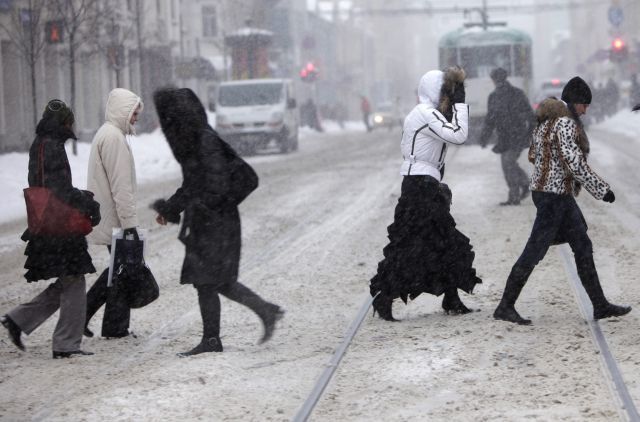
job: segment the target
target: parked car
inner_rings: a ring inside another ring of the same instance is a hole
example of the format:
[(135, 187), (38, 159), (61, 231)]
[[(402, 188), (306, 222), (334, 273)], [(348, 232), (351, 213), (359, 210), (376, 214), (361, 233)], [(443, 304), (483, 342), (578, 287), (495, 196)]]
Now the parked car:
[(541, 102), (545, 99), (551, 97), (555, 97), (560, 100), (565, 83), (565, 82), (558, 79), (550, 79), (552, 80), (545, 81), (541, 84), (533, 99), (532, 103), (532, 107), (536, 110)]
[(396, 107), (391, 103), (382, 103), (377, 106), (375, 110), (371, 115), (371, 124), (374, 129), (381, 128), (386, 128), (390, 130), (397, 126), (402, 127), (403, 123), (403, 117), (400, 113), (397, 107)]
[(215, 101), (216, 121), (216, 129), (223, 139), (241, 154), (251, 154), (275, 141), (280, 151), (284, 153), (298, 149), (298, 135), (299, 119), (296, 101), (294, 94), (292, 81), (288, 79), (251, 79), (249, 80), (223, 82), (219, 85)]

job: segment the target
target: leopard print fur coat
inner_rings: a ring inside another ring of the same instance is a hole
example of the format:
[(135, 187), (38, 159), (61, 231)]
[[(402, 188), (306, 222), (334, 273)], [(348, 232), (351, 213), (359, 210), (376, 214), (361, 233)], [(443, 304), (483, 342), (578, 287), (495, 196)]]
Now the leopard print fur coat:
[(579, 126), (571, 116), (566, 104), (550, 97), (542, 102), (537, 111), (538, 124), (534, 131), (529, 153), (529, 161), (534, 164), (534, 170), (531, 180), (530, 190), (578, 196), (581, 185), (592, 195), (597, 199), (602, 199), (610, 187), (606, 182), (591, 169), (587, 163), (588, 142), (585, 146), (584, 137)]

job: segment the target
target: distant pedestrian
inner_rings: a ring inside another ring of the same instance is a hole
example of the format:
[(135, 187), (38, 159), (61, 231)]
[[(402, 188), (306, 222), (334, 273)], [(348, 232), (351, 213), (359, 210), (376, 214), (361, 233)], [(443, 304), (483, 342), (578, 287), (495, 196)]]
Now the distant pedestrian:
[(372, 129), (370, 118), (371, 110), (371, 106), (369, 101), (366, 96), (362, 95), (361, 94), (360, 101), (360, 108), (362, 113), (363, 119), (367, 132), (370, 132)]
[[(8, 330), (11, 341), (21, 350), (25, 349), (21, 339), (22, 332), (30, 334), (60, 308), (59, 319), (54, 330), (52, 344), (53, 358), (67, 358), (77, 355), (92, 355), (93, 353), (81, 350), (82, 335), (85, 317), (85, 274), (96, 272), (87, 249), (87, 241), (83, 235), (57, 236), (31, 233), (28, 228), (21, 237), (27, 242), (25, 267), (27, 271), (25, 277), (28, 282), (58, 278), (30, 302), (19, 305), (0, 319), (3, 326)], [(69, 139), (77, 139), (72, 130), (74, 122), (74, 112), (61, 100), (50, 100), (46, 106), (43, 115), (36, 128), (36, 137), (29, 150), (28, 179), (29, 186), (43, 186), (52, 191), (59, 200), (78, 209), (90, 218), (93, 226), (100, 221), (99, 204), (93, 200), (90, 193), (73, 187), (69, 163), (64, 144)]]
[(515, 303), (534, 268), (545, 256), (550, 246), (568, 242), (573, 252), (579, 277), (593, 305), (593, 318), (597, 319), (625, 315), (632, 308), (609, 303), (603, 292), (594, 262), (592, 243), (587, 233), (586, 221), (575, 199), (583, 186), (595, 198), (610, 203), (614, 202), (615, 197), (609, 185), (591, 169), (587, 162), (589, 142), (580, 117), (586, 113), (592, 98), (591, 89), (581, 77), (575, 77), (567, 83), (562, 93), (562, 101), (550, 98), (542, 102), (537, 111), (538, 124), (533, 133), (533, 141), (529, 151), (529, 159), (535, 167), (531, 182), (532, 198), (537, 210), (535, 221), (525, 248), (510, 272), (501, 301), (494, 313), (494, 318), (524, 325), (531, 324), (531, 320), (522, 318), (515, 309)]
[(637, 104), (640, 104), (640, 83), (639, 83), (637, 78), (637, 74), (633, 74), (631, 77), (631, 84), (629, 94), (630, 101), (629, 102), (632, 107)]
[(474, 253), (467, 237), (456, 229), (456, 224), (450, 212), (451, 192), (445, 184), (441, 183), (448, 145), (461, 145), (467, 140), (469, 111), (465, 99), (464, 81), (465, 73), (461, 68), (451, 68), (444, 72), (437, 70), (429, 71), (421, 78), (418, 90), (420, 102), (405, 119), (401, 144), (403, 159), (401, 170), (403, 177), (401, 195), (396, 206), (393, 224), (388, 227), (389, 244), (383, 249), (384, 258), (378, 265), (377, 274), (370, 280), (370, 294), (374, 296), (373, 307), (382, 319), (393, 321), (392, 306), (394, 299), (399, 298), (406, 302), (426, 292), (438, 296), (444, 294), (442, 307), (447, 314), (464, 314), (472, 311), (459, 299), (458, 288), (471, 294), (476, 284), (481, 283), (473, 267)]
[(480, 139), (480, 144), (484, 149), (495, 129), (497, 133), (497, 142), (492, 151), (500, 155), (503, 173), (509, 190), (507, 200), (499, 205), (517, 205), (529, 194), (529, 178), (525, 171), (518, 165), (518, 159), (521, 154), (522, 150), (529, 147), (532, 131), (535, 124), (535, 116), (526, 94), (520, 89), (511, 85), (507, 79), (507, 71), (501, 68), (495, 68), (490, 75), (496, 89), (488, 96), (487, 113)]
[(154, 101), (162, 130), (176, 159), (182, 168), (183, 178), (182, 186), (167, 200), (158, 200), (152, 206), (158, 213), (156, 220), (159, 224), (179, 223), (181, 212), (183, 216), (179, 237), (186, 249), (181, 275), (181, 284), (191, 284), (196, 288), (203, 324), (203, 335), (200, 344), (178, 356), (189, 356), (207, 352), (222, 352), (223, 348), (220, 338), (220, 316), (221, 310), (219, 294), (248, 307), (256, 313), (263, 323), (264, 331), (261, 343), (271, 339), (276, 323), (285, 313), (278, 305), (267, 302), (237, 280), (241, 246), (241, 227), (238, 205), (258, 184), (258, 177), (248, 164), (208, 125), (205, 110), (198, 98), (190, 89), (165, 88), (154, 92)]
[[(112, 232), (113, 228), (124, 228), (124, 234), (137, 235), (138, 222), (136, 197), (137, 185), (134, 158), (127, 137), (135, 133), (134, 126), (143, 107), (140, 97), (128, 90), (118, 87), (110, 92), (106, 103), (105, 122), (96, 133), (93, 139), (88, 164), (88, 189), (95, 193), (96, 200), (101, 204), (102, 220), (88, 238), (93, 244), (105, 245), (111, 253)], [(89, 328), (89, 321), (102, 305), (106, 303), (102, 324), (101, 333), (103, 337), (114, 338), (129, 336), (130, 309), (126, 302), (122, 286), (114, 282), (111, 287), (107, 287), (109, 268), (106, 268), (87, 293), (87, 306), (85, 336), (92, 337), (93, 333)]]

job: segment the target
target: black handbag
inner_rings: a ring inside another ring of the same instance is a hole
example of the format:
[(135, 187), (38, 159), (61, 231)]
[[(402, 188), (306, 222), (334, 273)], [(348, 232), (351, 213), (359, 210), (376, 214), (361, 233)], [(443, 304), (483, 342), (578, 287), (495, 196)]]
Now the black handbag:
[(144, 247), (144, 241), (138, 238), (130, 239), (116, 239), (114, 265), (114, 277), (117, 285), (122, 291), (127, 303), (130, 308), (141, 308), (155, 301), (159, 296), (159, 287), (151, 271), (145, 262), (143, 253)]

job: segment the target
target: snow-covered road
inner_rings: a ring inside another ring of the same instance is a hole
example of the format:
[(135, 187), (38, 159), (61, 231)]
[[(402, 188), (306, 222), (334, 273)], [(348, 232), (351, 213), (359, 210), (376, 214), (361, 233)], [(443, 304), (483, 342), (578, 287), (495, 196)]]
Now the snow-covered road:
[[(149, 180), (140, 190), (141, 225), (151, 228), (147, 259), (162, 289), (160, 298), (145, 309), (133, 310), (131, 327), (138, 338), (107, 340), (97, 337), (84, 340), (83, 348), (96, 352), (94, 356), (62, 360), (51, 360), (50, 337), (56, 318), (50, 320), (25, 340), (27, 353), (17, 352), (2, 333), (0, 348), (0, 420), (291, 420), (306, 398), (367, 294), (367, 284), (381, 256), (400, 186), (397, 132), (344, 132), (305, 136), (296, 154), (251, 157), (262, 185), (242, 206), (244, 244), (240, 279), (264, 297), (280, 304), (288, 311), (271, 341), (262, 347), (255, 344), (261, 333), (260, 321), (246, 309), (223, 299), (222, 340), (226, 352), (179, 360), (174, 354), (198, 343), (201, 325), (194, 288), (177, 284), (184, 247), (177, 241), (177, 227), (157, 227), (146, 204), (173, 191), (180, 180)], [(445, 181), (453, 188), (453, 213), (461, 230), (470, 237), (476, 252), (476, 267), (484, 282), (472, 296), (462, 295), (464, 302), (479, 311), (465, 316), (444, 316), (437, 298), (422, 296), (407, 306), (397, 303), (393, 312), (402, 322), (389, 323), (368, 315), (314, 413), (311, 420), (611, 420), (619, 416), (585, 323), (581, 318), (556, 247), (534, 272), (517, 305), (522, 315), (533, 318), (534, 326), (524, 327), (493, 320), (491, 316), (501, 294), (508, 273), (526, 241), (536, 209), (529, 198), (521, 207), (500, 207), (496, 204), (507, 197), (498, 156), (475, 145), (450, 150)], [(601, 323), (633, 398), (640, 404), (640, 358), (637, 354), (640, 292), (637, 282), (640, 219), (637, 169), (640, 145), (635, 138), (612, 134), (610, 125), (591, 128), (592, 166), (613, 185), (617, 200), (612, 206), (583, 194), (578, 198), (588, 221), (602, 283), (611, 300), (637, 307), (628, 317)], [(17, 237), (23, 222), (0, 225), (0, 313), (33, 296), (45, 286), (43, 282), (29, 285), (22, 279), (23, 246)], [(99, 248), (91, 249), (97, 269), (105, 268), (107, 254)], [(99, 332), (102, 311), (92, 321), (93, 332)]]

